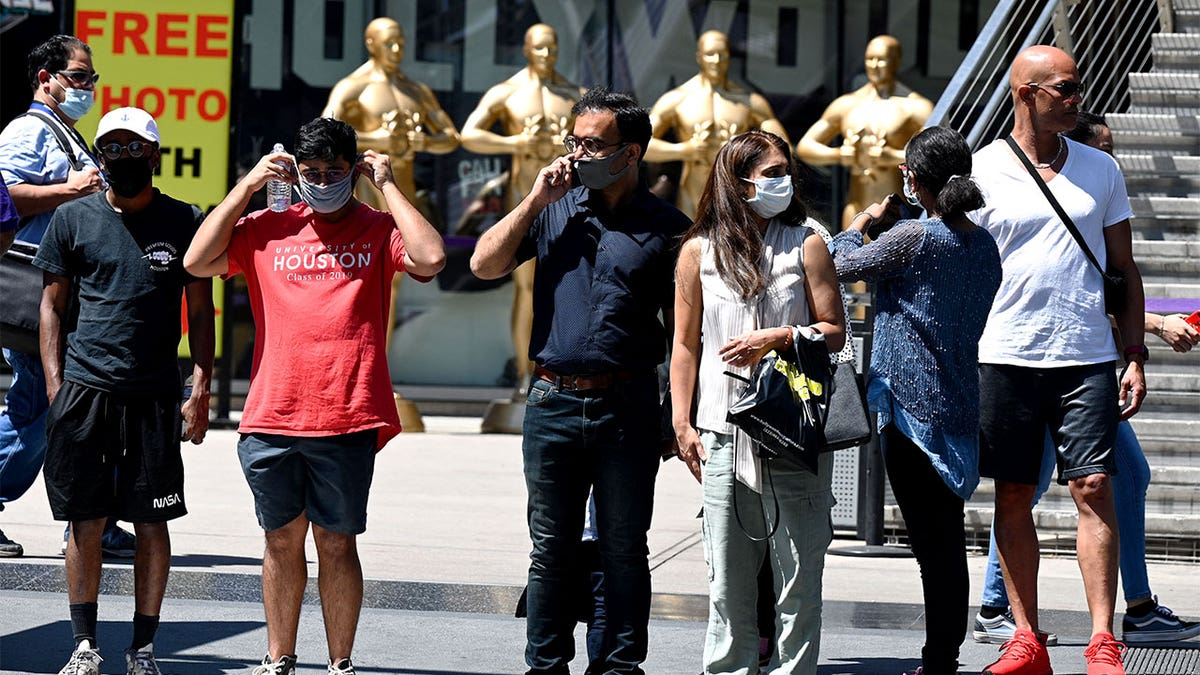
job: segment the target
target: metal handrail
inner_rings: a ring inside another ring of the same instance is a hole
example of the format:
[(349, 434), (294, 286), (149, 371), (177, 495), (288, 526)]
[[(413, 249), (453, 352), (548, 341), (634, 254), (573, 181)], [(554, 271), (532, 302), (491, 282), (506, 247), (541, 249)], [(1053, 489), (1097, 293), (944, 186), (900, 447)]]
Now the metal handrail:
[(997, 138), (1011, 127), (1013, 113), (1007, 70), (1018, 52), (1035, 44), (1053, 44), (1067, 51), (1075, 58), (1088, 89), (1083, 108), (1100, 113), (1123, 112), (1129, 108), (1128, 73), (1148, 70), (1151, 62), (1150, 35), (1157, 30), (1170, 30), (1173, 18), (1172, 0), (1112, 0), (1102, 3), (1073, 0), (1001, 0), (935, 106), (928, 124), (941, 124), (957, 129), (975, 150)]

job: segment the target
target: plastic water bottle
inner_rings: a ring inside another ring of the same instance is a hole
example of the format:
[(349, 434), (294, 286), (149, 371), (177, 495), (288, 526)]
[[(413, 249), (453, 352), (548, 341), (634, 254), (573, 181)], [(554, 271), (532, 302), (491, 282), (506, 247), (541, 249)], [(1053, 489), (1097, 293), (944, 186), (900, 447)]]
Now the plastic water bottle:
[[(291, 197), (292, 187), (290, 183), (280, 180), (270, 180), (267, 184), (267, 199), (268, 207), (271, 211), (278, 212), (282, 212), (287, 210), (291, 204)], [(280, 143), (277, 143), (273, 146), (272, 153), (278, 153), (285, 152), (284, 146)], [(286, 168), (286, 164), (278, 160), (276, 163)]]

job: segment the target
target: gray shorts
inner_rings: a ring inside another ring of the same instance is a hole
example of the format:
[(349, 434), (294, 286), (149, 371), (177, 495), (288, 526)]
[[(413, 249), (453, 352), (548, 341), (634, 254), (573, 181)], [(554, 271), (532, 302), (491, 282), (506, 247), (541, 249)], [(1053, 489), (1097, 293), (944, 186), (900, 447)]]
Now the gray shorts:
[(1098, 473), (1116, 474), (1116, 466), (1113, 448), (1119, 419), (1118, 393), (1114, 363), (1054, 368), (1038, 368), (982, 363), (979, 368), (981, 427), (980, 472), (983, 476), (1014, 483), (1038, 485), (1047, 428), (1056, 448), (1059, 484), (1066, 484), (1072, 479)]
[(242, 435), (238, 445), (239, 459), (254, 498), (257, 517), (261, 527), (267, 531), (279, 529), (304, 513), (310, 522), (324, 529), (341, 534), (358, 534), (365, 531), (368, 494), (373, 475), (378, 431), (372, 429), (343, 435), (316, 437), (308, 437), (255, 433)]

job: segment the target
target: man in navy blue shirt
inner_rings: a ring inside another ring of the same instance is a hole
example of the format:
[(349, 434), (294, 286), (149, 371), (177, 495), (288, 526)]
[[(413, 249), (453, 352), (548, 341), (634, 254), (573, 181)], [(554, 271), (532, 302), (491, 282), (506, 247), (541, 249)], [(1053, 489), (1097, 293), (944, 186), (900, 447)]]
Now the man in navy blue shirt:
[(529, 356), (536, 363), (526, 405), (523, 450), (532, 551), (528, 582), (527, 659), (530, 674), (566, 674), (574, 652), (574, 613), (570, 571), (579, 544), (589, 488), (594, 494), (608, 617), (603, 673), (639, 674), (646, 655), (650, 596), (647, 539), (659, 455), (660, 406), (655, 367), (664, 360), (669, 335), (658, 315), (661, 310), (671, 326), (672, 279), (678, 240), (691, 222), (677, 209), (648, 192), (638, 167), (652, 134), (648, 115), (631, 97), (598, 88), (590, 90), (573, 108), (574, 132), (565, 139), (567, 154), (541, 170), (528, 196), (481, 238), (471, 261), (472, 271), (482, 279), (499, 278), (536, 256), (533, 329)]

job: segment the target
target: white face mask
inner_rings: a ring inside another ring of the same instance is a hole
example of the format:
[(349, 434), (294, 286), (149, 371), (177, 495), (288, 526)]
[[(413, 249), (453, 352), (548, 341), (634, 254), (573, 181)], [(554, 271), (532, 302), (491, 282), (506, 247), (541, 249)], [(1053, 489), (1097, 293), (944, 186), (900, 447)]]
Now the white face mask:
[(752, 183), (757, 187), (755, 197), (745, 200), (759, 217), (770, 219), (785, 211), (791, 204), (793, 197), (793, 187), (790, 175), (752, 180), (743, 178), (742, 180)]
[(911, 183), (911, 174), (906, 174), (902, 176), (902, 188), (905, 199), (911, 205), (916, 206), (920, 206), (920, 201), (916, 192)]
[(64, 101), (58, 103), (58, 108), (68, 117), (74, 120), (79, 120), (89, 112), (94, 104), (94, 91), (90, 90), (71, 88), (66, 87), (59, 82), (56, 76), (51, 76), (51, 80), (61, 87), (66, 95)]

